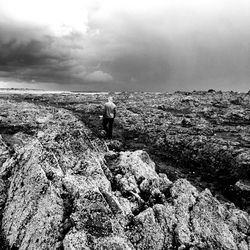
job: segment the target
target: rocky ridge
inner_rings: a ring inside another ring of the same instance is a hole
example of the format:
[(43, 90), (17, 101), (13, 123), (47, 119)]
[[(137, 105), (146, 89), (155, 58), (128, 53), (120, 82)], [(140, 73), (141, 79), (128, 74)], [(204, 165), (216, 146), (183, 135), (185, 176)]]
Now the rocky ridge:
[[(112, 94), (118, 107), (118, 114), (115, 124), (115, 135), (116, 143), (112, 142), (110, 146), (116, 150), (130, 150), (143, 149), (147, 151), (156, 163), (157, 172), (166, 173), (172, 181), (182, 178), (186, 178), (200, 190), (207, 187), (221, 200), (230, 200), (242, 209), (250, 212), (249, 185), (250, 167), (250, 141), (249, 137), (250, 131), (250, 93), (225, 92), (209, 90), (210, 91), (177, 92), (172, 94), (164, 93), (124, 92)], [(99, 132), (102, 128), (99, 117), (102, 113), (102, 106), (108, 94), (98, 93), (88, 94), (80, 93), (46, 94), (13, 94), (7, 97), (19, 101), (24, 99), (28, 102), (67, 109), (74, 113), (98, 137), (102, 137)], [(6, 98), (3, 94), (0, 98)]]
[(72, 113), (64, 109), (7, 100), (1, 100), (1, 135), (0, 139), (1, 145), (0, 189), (1, 249), (180, 249), (235, 249), (244, 250), (250, 249), (250, 217), (248, 213), (238, 209), (231, 203), (220, 203), (211, 193), (208, 189), (200, 192), (185, 179), (170, 181), (165, 173), (156, 174), (155, 164), (150, 158), (147, 152), (142, 150), (118, 152), (109, 151), (104, 142), (96, 137), (91, 130)]

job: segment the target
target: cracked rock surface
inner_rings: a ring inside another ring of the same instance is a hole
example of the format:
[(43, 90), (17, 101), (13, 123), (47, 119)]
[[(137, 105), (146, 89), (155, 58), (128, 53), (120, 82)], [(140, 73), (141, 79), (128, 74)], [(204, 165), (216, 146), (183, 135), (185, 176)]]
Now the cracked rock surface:
[(250, 217), (248, 213), (240, 210), (230, 203), (220, 203), (211, 193), (208, 189), (200, 192), (185, 179), (179, 179), (173, 182), (169, 180), (166, 174), (157, 174), (155, 170), (155, 164), (144, 150), (118, 152), (108, 151), (104, 142), (99, 139), (77, 118), (70, 111), (23, 102), (19, 103), (7, 100), (1, 100), (1, 107), (6, 107), (5, 114), (1, 119), (2, 131), (0, 139), (1, 164), (0, 169), (0, 233), (1, 249), (66, 249), (70, 250), (91, 249), (127, 250), (140, 249), (223, 249), (250, 250)]
[[(201, 191), (206, 188), (210, 189), (213, 195), (222, 201), (233, 201), (240, 209), (250, 212), (250, 183), (250, 135), (250, 93), (241, 93), (230, 91), (225, 92), (211, 90), (207, 91), (196, 91), (190, 92), (178, 91), (172, 94), (168, 93), (122, 92), (112, 94), (118, 110), (114, 125), (114, 141), (107, 142), (107, 146), (114, 151), (120, 151), (144, 149), (155, 162), (157, 172), (166, 173), (172, 181), (182, 178), (186, 178)], [(78, 93), (34, 93), (24, 92), (18, 93), (10, 95), (0, 93), (0, 99), (15, 100), (20, 102), (24, 100), (31, 103), (70, 110), (78, 118), (99, 137), (103, 137), (102, 126), (98, 116), (102, 114), (103, 103), (106, 101), (108, 93), (94, 93), (90, 94)], [(31, 134), (41, 125), (45, 117), (41, 117), (35, 122), (26, 123), (26, 113), (22, 117), (14, 114), (21, 121), (14, 126), (5, 122), (0, 126), (3, 133), (14, 133), (21, 129)], [(3, 108), (0, 119), (5, 120), (7, 109)], [(20, 143), (26, 138), (22, 137)], [(4, 139), (10, 139), (6, 135)]]

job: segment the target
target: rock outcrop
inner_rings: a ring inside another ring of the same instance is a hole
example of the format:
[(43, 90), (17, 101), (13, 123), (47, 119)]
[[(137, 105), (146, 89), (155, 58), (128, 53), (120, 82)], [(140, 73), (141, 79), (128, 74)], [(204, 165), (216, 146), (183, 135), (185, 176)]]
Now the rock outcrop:
[[(144, 150), (118, 152), (108, 151), (104, 142), (96, 138), (88, 128), (69, 111), (25, 103), (19, 103), (2, 101), (1, 106), (8, 105), (9, 112), (1, 119), (3, 127), (15, 127), (17, 130), (5, 130), (0, 139), (1, 143), (0, 189), (1, 249), (64, 249), (68, 250), (89, 249), (123, 249), (127, 250), (138, 249), (201, 249), (250, 250), (250, 215), (228, 203), (222, 204), (207, 190), (200, 192), (185, 179), (180, 179), (174, 182), (170, 181), (166, 174), (157, 174), (155, 170), (155, 164)], [(25, 117), (20, 127), (20, 117)]]
[[(145, 149), (153, 157), (157, 164), (157, 171), (159, 165), (165, 165), (160, 161), (167, 162), (169, 166), (161, 167), (160, 171), (167, 174), (173, 180), (184, 177), (191, 181), (196, 187), (201, 188), (209, 187), (213, 193), (224, 199), (232, 201), (239, 207), (250, 213), (250, 197), (238, 189), (236, 182), (243, 180), (249, 182), (250, 170), (250, 139), (249, 135), (250, 131), (250, 97), (249, 93), (226, 92), (211, 90), (207, 91), (197, 91), (189, 92), (179, 91), (172, 94), (166, 93), (156, 93), (130, 92), (112, 93), (118, 108), (114, 134), (116, 141), (109, 143), (108, 148), (119, 151)], [(26, 92), (22, 94), (0, 95), (1, 98), (12, 99), (19, 101), (25, 100), (29, 102), (62, 108), (72, 111), (79, 119), (83, 120), (87, 127), (98, 136), (102, 137), (101, 131), (102, 127), (99, 117), (102, 113), (102, 106), (107, 97), (106, 93), (94, 93), (90, 95), (79, 93), (50, 93), (42, 94)], [(19, 128), (28, 131), (36, 129), (37, 124), (26, 124), (22, 117), (18, 117), (23, 123), (12, 128), (2, 126), (2, 130), (18, 131)], [(177, 169), (180, 174), (176, 175), (172, 169)]]

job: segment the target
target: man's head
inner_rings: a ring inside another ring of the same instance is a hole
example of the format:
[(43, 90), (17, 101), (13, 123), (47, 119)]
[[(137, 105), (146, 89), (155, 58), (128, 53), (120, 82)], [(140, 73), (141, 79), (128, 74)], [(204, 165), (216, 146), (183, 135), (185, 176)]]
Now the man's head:
[(113, 102), (113, 99), (110, 95), (108, 98), (108, 102)]

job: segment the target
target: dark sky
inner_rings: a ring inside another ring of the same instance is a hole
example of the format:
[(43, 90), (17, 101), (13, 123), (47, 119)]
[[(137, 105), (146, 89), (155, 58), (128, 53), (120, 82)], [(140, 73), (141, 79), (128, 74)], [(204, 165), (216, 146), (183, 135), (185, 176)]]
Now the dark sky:
[(250, 90), (250, 0), (242, 0), (133, 0), (101, 0), (97, 1), (71, 0), (0, 0), (0, 87), (24, 87), (56, 90), (115, 91), (126, 90), (157, 91), (191, 90), (208, 89), (246, 91)]

